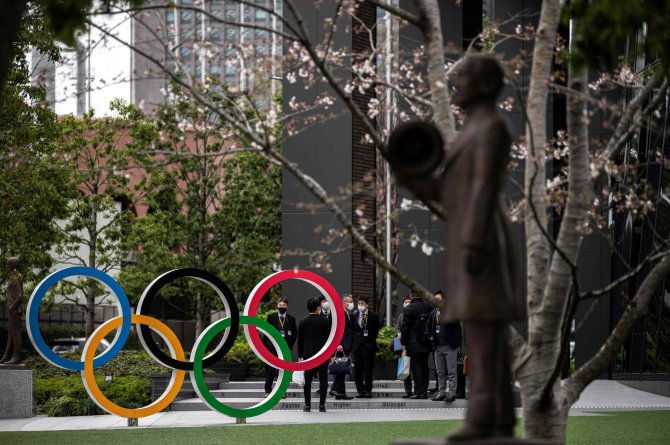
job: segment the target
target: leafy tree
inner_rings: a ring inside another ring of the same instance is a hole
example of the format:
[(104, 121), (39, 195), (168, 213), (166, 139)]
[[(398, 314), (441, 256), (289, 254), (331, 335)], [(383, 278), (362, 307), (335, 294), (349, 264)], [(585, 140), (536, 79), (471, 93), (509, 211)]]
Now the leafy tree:
[[(112, 109), (118, 112), (120, 117), (95, 117), (93, 110), (82, 117), (65, 116), (61, 121), (65, 141), (64, 148), (72, 162), (71, 187), (79, 192), (68, 202), (66, 219), (61, 225), (62, 240), (56, 251), (62, 262), (71, 265), (84, 265), (108, 272), (118, 268), (128, 255), (121, 242), (133, 218), (133, 207), (139, 196), (133, 193), (129, 185), (130, 179), (128, 169), (133, 159), (149, 141), (150, 129), (139, 121), (129, 129), (128, 122), (140, 113), (133, 107), (118, 101), (112, 104)], [(73, 289), (79, 290), (85, 296), (85, 331), (88, 336), (94, 329), (94, 306), (108, 297), (97, 281), (87, 279), (73, 282), (62, 283), (60, 293), (67, 300), (79, 304), (78, 299), (72, 297)]]
[[(173, 101), (158, 108), (154, 124), (157, 133), (146, 185), (146, 202), (151, 209), (148, 215), (135, 223), (130, 240), (138, 245), (137, 264), (125, 268), (121, 276), (124, 285), (136, 297), (156, 275), (175, 267), (193, 267), (217, 273), (237, 294), (247, 294), (257, 282), (272, 270), (272, 265), (279, 262), (280, 237), (280, 169), (258, 154), (238, 151), (225, 136), (226, 126), (208, 110), (195, 104), (175, 88)], [(190, 281), (186, 287), (166, 289), (164, 297), (168, 303), (184, 311), (190, 310), (179, 297), (186, 291), (195, 295), (196, 332), (202, 332), (213, 303), (207, 296), (207, 288)], [(202, 87), (202, 93), (232, 112), (239, 112), (239, 105), (229, 100), (226, 86), (210, 83)], [(254, 113), (250, 108), (247, 112), (247, 119), (253, 119)]]
[(5, 258), (15, 255), (21, 257), (24, 279), (32, 280), (48, 269), (52, 262), (49, 250), (58, 239), (58, 231), (53, 219), (64, 216), (68, 194), (68, 173), (67, 164), (60, 150), (61, 133), (55, 114), (48, 108), (45, 91), (42, 87), (31, 85), (29, 67), (25, 55), (32, 45), (53, 60), (59, 59), (59, 52), (46, 28), (44, 21), (36, 17), (28, 17), (18, 33), (18, 42), (13, 49), (9, 62), (7, 82), (2, 92), (2, 105), (0, 111), (0, 194), (0, 283), (6, 279)]

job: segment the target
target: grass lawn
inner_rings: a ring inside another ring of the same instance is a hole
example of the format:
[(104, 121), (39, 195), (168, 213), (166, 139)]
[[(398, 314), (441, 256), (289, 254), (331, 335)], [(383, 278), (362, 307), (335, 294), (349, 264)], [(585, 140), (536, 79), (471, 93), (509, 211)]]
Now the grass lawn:
[[(0, 433), (0, 444), (82, 444), (91, 443), (97, 445), (111, 444), (118, 445), (143, 444), (183, 444), (192, 445), (201, 444), (316, 445), (361, 443), (365, 445), (388, 444), (394, 439), (417, 437), (442, 437), (459, 426), (461, 421), (446, 421), (394, 422), (294, 425), (236, 425), (217, 427), (122, 430), (106, 430)], [(617, 412), (605, 416), (573, 417), (569, 418), (568, 435), (568, 444), (624, 444), (665, 445), (670, 444), (670, 411), (650, 411), (646, 412)]]

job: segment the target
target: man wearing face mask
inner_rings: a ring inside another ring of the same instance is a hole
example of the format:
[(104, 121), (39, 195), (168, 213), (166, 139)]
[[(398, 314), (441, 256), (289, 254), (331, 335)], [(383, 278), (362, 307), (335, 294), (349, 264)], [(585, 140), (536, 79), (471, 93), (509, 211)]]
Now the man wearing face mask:
[[(288, 300), (282, 296), (277, 303), (277, 312), (269, 314), (267, 318), (267, 322), (277, 329), (285, 339), (290, 349), (292, 349), (296, 340), (298, 331), (296, 325), (296, 318), (287, 313), (288, 307)], [(272, 390), (273, 382), (278, 376), (278, 369), (265, 364), (265, 397), (267, 397)], [(263, 342), (269, 351), (274, 351), (274, 354), (277, 355), (274, 347), (267, 336), (265, 336)]]
[(325, 297), (321, 295), (319, 298), (319, 300), (321, 308), (321, 315), (328, 319), (329, 321), (331, 318), (331, 310), (329, 302), (327, 301)]
[[(351, 352), (353, 340), (353, 323), (351, 318), (354, 311), (353, 295), (345, 294), (342, 299), (345, 315), (344, 322), (345, 330), (341, 342), (337, 349), (338, 353), (342, 352), (345, 356), (349, 356)], [(353, 397), (346, 395), (345, 374), (338, 374), (334, 376), (331, 395), (334, 395), (337, 400), (351, 400)]]
[[(412, 387), (412, 378), (411, 373), (407, 377), (403, 382), (404, 383), (405, 395), (401, 398), (409, 398), (413, 396)], [(401, 311), (398, 317), (396, 324), (396, 332), (398, 340), (402, 340), (401, 329), (403, 317), (403, 311)], [(403, 300), (403, 310), (410, 304), (411, 300), (411, 295), (406, 295)]]
[(378, 315), (368, 309), (369, 301), (368, 297), (360, 296), (357, 303), (358, 311), (352, 316), (353, 326), (353, 338), (352, 351), (354, 363), (354, 375), (356, 386), (358, 393), (357, 398), (371, 398), (373, 372), (375, 355), (377, 346), (376, 339), (380, 328), (380, 324)]

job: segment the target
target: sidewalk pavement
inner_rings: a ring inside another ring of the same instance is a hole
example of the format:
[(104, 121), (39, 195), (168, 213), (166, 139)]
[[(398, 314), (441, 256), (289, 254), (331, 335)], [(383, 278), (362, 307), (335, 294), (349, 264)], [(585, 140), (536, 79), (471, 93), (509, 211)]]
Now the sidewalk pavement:
[[(259, 416), (247, 419), (246, 423), (255, 425), (368, 422), (464, 419), (465, 408), (454, 408), (371, 410), (331, 410), (325, 413), (281, 410), (270, 411)], [(665, 397), (631, 388), (613, 381), (597, 380), (587, 387), (570, 412), (570, 416), (601, 415), (607, 412), (649, 410), (670, 410), (670, 397)], [(98, 416), (58, 417), (37, 416), (32, 418), (14, 419), (0, 419), (0, 431), (46, 431), (69, 430), (110, 429), (127, 428), (127, 419), (112, 415), (100, 415)], [(139, 428), (192, 427), (234, 425), (237, 420), (213, 411), (171, 411), (156, 414), (139, 420)], [(518, 408), (516, 416), (521, 417), (522, 413)]]

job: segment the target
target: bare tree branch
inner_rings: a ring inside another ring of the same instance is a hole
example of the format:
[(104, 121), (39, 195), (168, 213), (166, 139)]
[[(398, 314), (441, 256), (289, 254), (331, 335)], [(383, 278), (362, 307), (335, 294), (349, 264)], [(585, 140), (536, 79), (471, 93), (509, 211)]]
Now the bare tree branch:
[(649, 303), (655, 292), (670, 272), (670, 256), (665, 256), (656, 264), (645, 278), (638, 289), (635, 296), (630, 302), (609, 336), (598, 352), (585, 364), (564, 381), (563, 387), (566, 397), (566, 403), (570, 405), (577, 401), (584, 388), (597, 377), (607, 367), (627, 338), (637, 320), (645, 314)]
[(453, 145), (457, 135), (447, 84), (446, 62), (444, 52), (444, 45), (440, 17), (440, 9), (436, 0), (414, 0), (420, 14), (422, 26), (420, 28), (425, 38), (427, 53), (427, 75), (430, 85), (434, 107), (434, 120), (444, 139), (446, 145), (444, 150), (448, 153)]

